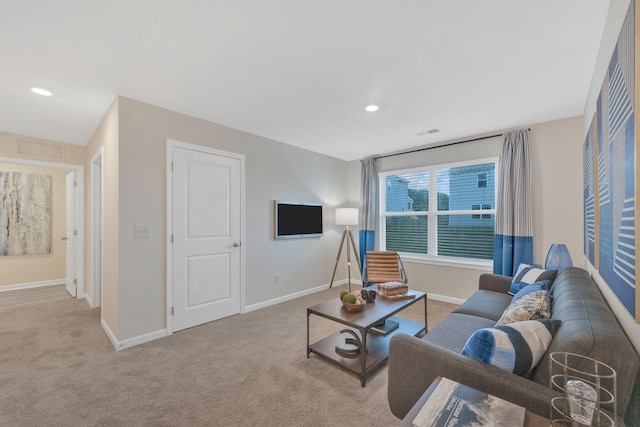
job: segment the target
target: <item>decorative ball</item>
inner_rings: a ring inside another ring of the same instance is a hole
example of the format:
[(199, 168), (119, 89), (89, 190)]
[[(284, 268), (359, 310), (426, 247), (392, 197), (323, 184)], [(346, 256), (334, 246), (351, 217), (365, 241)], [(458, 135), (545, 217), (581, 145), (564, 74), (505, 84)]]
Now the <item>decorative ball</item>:
[(343, 302), (351, 304), (355, 304), (357, 300), (357, 298), (354, 294), (350, 293), (348, 293), (342, 298)]
[(346, 294), (347, 295), (349, 292), (347, 290), (343, 290), (340, 294), (340, 299), (342, 300)]

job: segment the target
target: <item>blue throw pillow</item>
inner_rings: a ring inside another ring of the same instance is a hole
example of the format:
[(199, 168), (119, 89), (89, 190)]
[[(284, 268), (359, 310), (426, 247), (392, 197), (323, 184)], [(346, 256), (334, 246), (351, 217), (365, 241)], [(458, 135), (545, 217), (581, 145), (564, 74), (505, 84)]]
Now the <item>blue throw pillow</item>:
[(517, 322), (507, 325), (501, 325), (491, 328), (485, 328), (475, 331), (467, 341), (461, 353), (469, 357), (519, 375), (524, 376), (534, 368), (544, 355), (555, 333), (560, 325), (560, 320), (540, 319)]
[(521, 298), (528, 294), (541, 291), (545, 291), (550, 299), (550, 301), (553, 297), (549, 291), (551, 284), (550, 280), (545, 280), (540, 282), (536, 282), (525, 286), (518, 291), (513, 297), (512, 302), (516, 302)]
[(533, 283), (547, 280), (550, 282), (549, 286), (551, 286), (557, 274), (557, 270), (546, 270), (527, 264), (521, 263), (518, 268), (510, 286), (509, 294), (514, 295), (524, 287)]

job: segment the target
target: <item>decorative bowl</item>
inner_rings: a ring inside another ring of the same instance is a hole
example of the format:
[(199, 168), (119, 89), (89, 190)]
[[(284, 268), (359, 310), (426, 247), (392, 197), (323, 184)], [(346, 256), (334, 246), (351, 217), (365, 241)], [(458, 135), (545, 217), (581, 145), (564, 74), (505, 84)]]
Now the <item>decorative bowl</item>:
[(347, 303), (343, 301), (342, 304), (345, 309), (352, 312), (358, 312), (362, 311), (366, 304), (366, 301), (361, 304), (355, 304)]

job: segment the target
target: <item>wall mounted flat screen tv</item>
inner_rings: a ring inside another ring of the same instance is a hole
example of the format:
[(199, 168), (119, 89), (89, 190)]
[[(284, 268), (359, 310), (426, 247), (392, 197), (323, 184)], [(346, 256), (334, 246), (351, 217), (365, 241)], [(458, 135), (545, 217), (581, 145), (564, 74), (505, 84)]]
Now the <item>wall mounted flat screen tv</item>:
[(284, 201), (274, 200), (275, 210), (275, 239), (305, 238), (322, 236), (323, 230), (322, 205), (315, 203), (308, 203)]

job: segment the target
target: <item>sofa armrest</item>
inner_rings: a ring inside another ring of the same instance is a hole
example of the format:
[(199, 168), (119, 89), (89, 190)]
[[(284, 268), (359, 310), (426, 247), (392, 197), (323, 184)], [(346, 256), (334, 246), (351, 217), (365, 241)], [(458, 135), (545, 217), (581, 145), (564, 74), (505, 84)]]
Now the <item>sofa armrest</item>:
[(484, 290), (504, 293), (508, 293), (513, 277), (499, 275), (486, 273), (480, 275), (479, 282), (479, 289)]
[(392, 337), (390, 344), (388, 376), (388, 399), (391, 411), (397, 418), (403, 418), (433, 381), (439, 376), (448, 378), (522, 406), (528, 410), (544, 417), (549, 417), (552, 392), (549, 388), (523, 377), (518, 376), (495, 367), (442, 348), (407, 334), (399, 333)]

